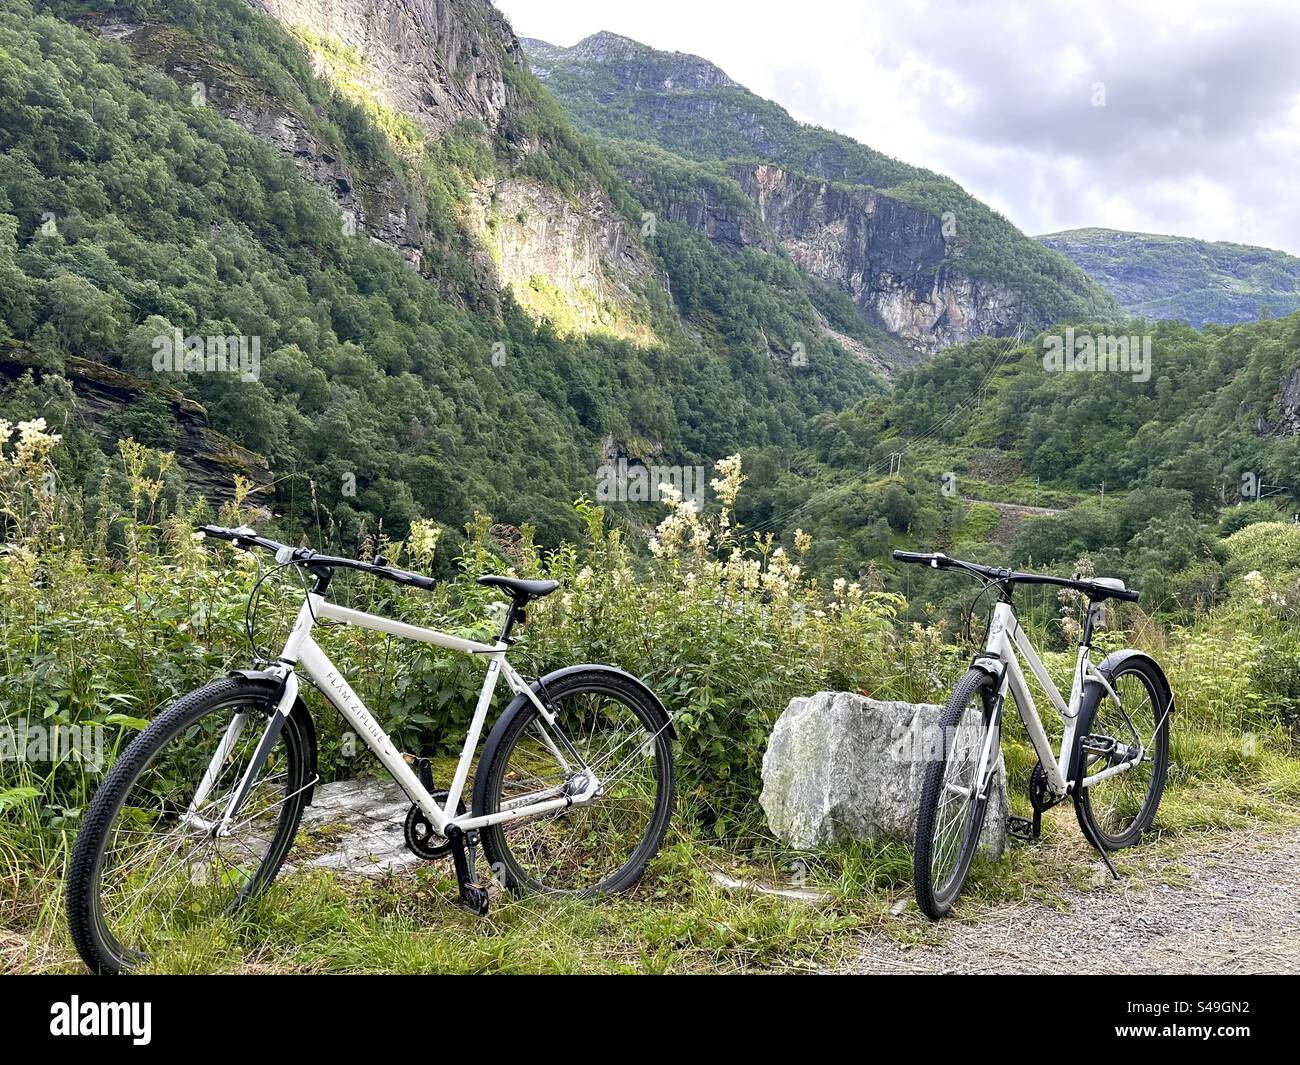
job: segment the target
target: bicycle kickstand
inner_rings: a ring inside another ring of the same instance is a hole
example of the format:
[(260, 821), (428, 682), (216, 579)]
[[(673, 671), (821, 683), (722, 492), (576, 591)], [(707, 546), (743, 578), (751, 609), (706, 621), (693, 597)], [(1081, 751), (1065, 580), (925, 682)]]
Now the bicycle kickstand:
[(1101, 841), (1094, 836), (1091, 826), (1086, 825), (1084, 820), (1080, 819), (1081, 826), (1084, 830), (1084, 834), (1088, 841), (1098, 852), (1108, 868), (1113, 879), (1118, 882), (1121, 878)]
[(446, 831), (446, 837), (450, 845), (459, 888), (461, 905), (476, 916), (486, 916), (489, 908), (489, 897), (487, 889), (477, 883), (474, 877), (473, 859), (476, 855), (476, 846), (460, 828), (450, 824)]

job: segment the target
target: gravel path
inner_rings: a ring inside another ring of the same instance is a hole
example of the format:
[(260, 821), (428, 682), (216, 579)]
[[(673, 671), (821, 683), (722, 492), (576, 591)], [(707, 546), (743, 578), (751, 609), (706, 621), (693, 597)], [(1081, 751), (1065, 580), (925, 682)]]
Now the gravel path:
[(1089, 892), (1064, 889), (1058, 906), (1041, 900), (996, 906), (965, 923), (950, 918), (931, 928), (925, 943), (905, 947), (883, 933), (870, 936), (847, 971), (863, 973), (1049, 973), (1063, 970), (1097, 973), (1300, 973), (1300, 828), (1282, 831), (1239, 833), (1220, 838), (1212, 847), (1179, 856), (1172, 862), (1182, 874), (1177, 885), (1126, 880)]

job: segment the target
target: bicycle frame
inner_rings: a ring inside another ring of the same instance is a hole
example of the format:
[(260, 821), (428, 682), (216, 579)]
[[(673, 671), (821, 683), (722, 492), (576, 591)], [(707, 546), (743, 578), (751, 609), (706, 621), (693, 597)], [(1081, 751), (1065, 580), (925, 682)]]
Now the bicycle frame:
[[(269, 671), (283, 680), (283, 691), (243, 779), (232, 796), (217, 832), (223, 834), (230, 824), (299, 696), (297, 669), (301, 669), (347, 721), (441, 835), (451, 824), (466, 832), (494, 824), (541, 814), (592, 801), (602, 783), (584, 762), (579, 768), (586, 776), (584, 787), (577, 794), (555, 787), (490, 815), (450, 817), (462, 795), (499, 678), (504, 675), (511, 690), (531, 701), (548, 727), (555, 729), (555, 717), (505, 658), (509, 645), (503, 641), (487, 644), (336, 605), (314, 591), (307, 594), (278, 661)], [(312, 637), (313, 628), (320, 619), (340, 622), (489, 659), (486, 674), (444, 807), (438, 805), (352, 687)], [(192, 816), (207, 796), (224, 761), (246, 723), (250, 711), (242, 711), (232, 721), (189, 807)], [(581, 761), (568, 743), (557, 744), (544, 726), (541, 737), (567, 773), (570, 767), (560, 746), (568, 747), (571, 756)]]
[[(1054, 795), (1064, 796), (1076, 782), (1068, 779), (1069, 763), (1074, 748), (1084, 683), (1096, 680), (1118, 705), (1121, 701), (1109, 682), (1091, 661), (1091, 647), (1086, 638), (1079, 648), (1072, 686), (1068, 701), (1061, 695), (1015, 615), (1011, 603), (1004, 600), (995, 605), (989, 628), (984, 655), (976, 659), (976, 667), (988, 669), (982, 663), (994, 658), (1000, 662), (998, 698), (1003, 701), (1008, 688), (1014, 698), (1018, 712), (1046, 774), (1049, 789)], [(1059, 752), (1053, 752), (1020, 664), (1020, 658), (1026, 662), (1063, 721), (1064, 731)], [(1000, 738), (1000, 717), (996, 727), (989, 729), (975, 779), (981, 781), (981, 791), (987, 789)], [(1142, 761), (1146, 750), (1140, 749), (1135, 757), (1100, 771), (1077, 782), (1078, 787), (1087, 787), (1108, 777), (1127, 771)]]

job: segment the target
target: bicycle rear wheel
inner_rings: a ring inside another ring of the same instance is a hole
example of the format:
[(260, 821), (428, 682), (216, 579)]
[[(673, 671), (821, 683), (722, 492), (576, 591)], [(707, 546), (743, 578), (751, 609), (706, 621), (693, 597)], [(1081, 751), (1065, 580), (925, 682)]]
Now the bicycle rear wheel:
[[(995, 681), (987, 672), (971, 669), (959, 683), (941, 713), (937, 752), (925, 769), (918, 817), (914, 864), (914, 891), (920, 909), (934, 920), (949, 912), (967, 877), (978, 843), (988, 804), (988, 793), (979, 798), (978, 763), (993, 721)], [(996, 767), (997, 751), (991, 753)]]
[[(78, 952), (92, 970), (105, 974), (140, 968), (162, 947), (206, 922), (233, 914), (273, 881), (291, 845), (315, 776), (314, 733), (304, 704), (295, 707), (226, 833), (216, 830), (264, 732), (275, 694), (272, 685), (234, 679), (215, 682), (182, 698), (151, 723), (117, 759), (90, 803), (70, 859), (67, 895), (69, 930)], [(193, 804), (211, 764), (219, 766), (201, 803)]]
[[(1169, 758), (1169, 716), (1173, 699), (1163, 674), (1154, 661), (1141, 654), (1124, 659), (1108, 676), (1119, 704), (1098, 684), (1089, 685), (1080, 712), (1080, 731), (1075, 762), (1082, 785), (1077, 790), (1075, 808), (1083, 833), (1094, 837), (1108, 851), (1135, 845), (1154, 820), (1167, 778)], [(1143, 758), (1131, 768), (1102, 778), (1103, 773), (1130, 760), (1140, 750)]]
[(535, 816), (489, 826), (482, 831), (483, 846), (495, 877), (516, 894), (551, 893), (586, 895), (623, 891), (635, 884), (662, 843), (672, 810), (674, 789), (670, 725), (660, 706), (631, 678), (613, 670), (591, 669), (548, 682), (543, 694), (557, 724), (549, 727), (531, 702), (524, 703), (507, 725), (494, 749), (486, 753), (485, 783), (476, 793), (474, 815), (488, 814), (583, 791), (589, 774), (594, 773), (602, 788), (593, 800)]

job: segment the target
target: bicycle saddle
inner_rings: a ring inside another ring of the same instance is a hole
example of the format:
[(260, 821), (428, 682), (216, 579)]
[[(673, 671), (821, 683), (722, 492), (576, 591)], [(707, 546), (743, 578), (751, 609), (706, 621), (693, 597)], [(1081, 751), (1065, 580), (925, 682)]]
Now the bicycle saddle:
[(551, 593), (559, 587), (559, 582), (552, 580), (532, 580), (493, 575), (477, 577), (477, 583), (486, 586), (498, 587), (506, 591), (516, 599), (522, 602), (532, 598), (542, 598)]

